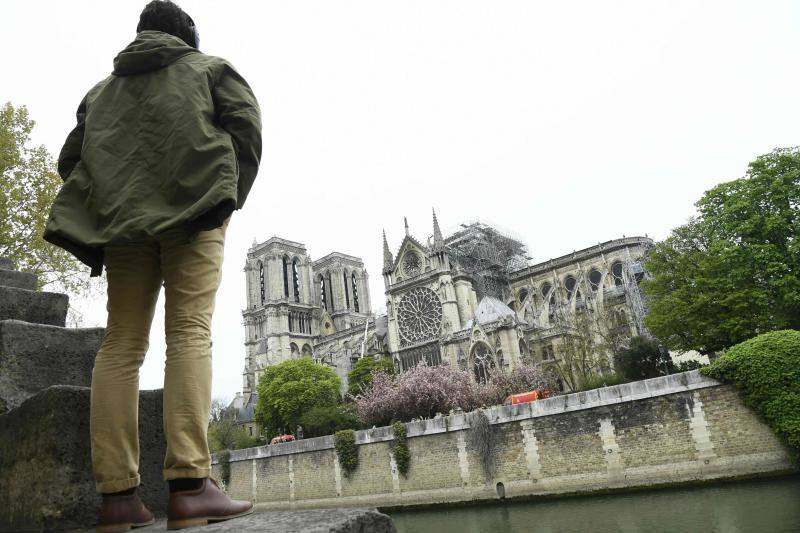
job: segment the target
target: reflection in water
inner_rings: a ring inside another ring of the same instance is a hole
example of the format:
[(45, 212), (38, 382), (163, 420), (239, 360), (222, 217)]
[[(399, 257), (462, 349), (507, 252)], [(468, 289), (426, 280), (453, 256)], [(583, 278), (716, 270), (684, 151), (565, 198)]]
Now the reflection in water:
[(699, 532), (704, 533), (779, 533), (800, 532), (800, 476), (780, 479), (742, 482), (712, 486), (541, 501), (391, 513), (399, 533), (509, 533), (513, 532), (560, 533), (598, 532), (645, 533)]

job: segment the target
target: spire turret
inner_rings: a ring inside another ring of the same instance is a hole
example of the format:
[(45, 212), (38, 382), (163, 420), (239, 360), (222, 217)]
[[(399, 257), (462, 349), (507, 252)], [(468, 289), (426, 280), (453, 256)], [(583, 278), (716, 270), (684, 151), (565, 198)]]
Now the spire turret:
[(405, 234), (406, 236), (410, 236), (409, 227), (407, 219), (407, 217), (404, 217), (405, 230)]
[(388, 272), (393, 268), (394, 262), (393, 256), (390, 250), (384, 230), (383, 233), (383, 245), (384, 267), (384, 272)]
[(433, 208), (433, 243), (435, 251), (441, 251), (444, 247), (444, 241), (435, 211)]

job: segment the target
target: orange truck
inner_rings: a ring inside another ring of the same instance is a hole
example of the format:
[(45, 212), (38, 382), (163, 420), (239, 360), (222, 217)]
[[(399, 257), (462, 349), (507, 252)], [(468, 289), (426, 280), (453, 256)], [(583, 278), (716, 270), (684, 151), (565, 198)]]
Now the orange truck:
[(522, 403), (531, 402), (551, 396), (551, 391), (547, 389), (542, 390), (535, 390), (523, 393), (513, 394), (507, 397), (503, 405), (514, 405)]

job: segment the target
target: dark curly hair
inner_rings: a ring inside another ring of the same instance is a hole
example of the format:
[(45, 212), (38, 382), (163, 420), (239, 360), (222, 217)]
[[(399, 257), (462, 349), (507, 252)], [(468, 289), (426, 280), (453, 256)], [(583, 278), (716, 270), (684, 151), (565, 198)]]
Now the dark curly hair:
[(164, 32), (180, 38), (187, 44), (196, 48), (198, 46), (196, 29), (193, 20), (176, 4), (168, 0), (153, 0), (142, 10), (136, 31), (154, 30)]

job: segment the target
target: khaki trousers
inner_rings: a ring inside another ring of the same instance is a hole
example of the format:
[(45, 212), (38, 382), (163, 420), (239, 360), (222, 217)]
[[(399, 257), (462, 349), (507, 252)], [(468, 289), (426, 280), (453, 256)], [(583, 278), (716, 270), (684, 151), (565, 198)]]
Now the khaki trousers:
[(163, 423), (167, 446), (162, 476), (167, 480), (182, 477), (196, 478), (209, 476), (211, 458), (208, 450), (207, 433), (210, 412), (212, 371), (210, 330), (216, 292), (220, 282), (225, 234), (230, 217), (219, 228), (200, 232), (192, 239), (188, 239), (185, 230), (178, 228), (163, 233), (146, 242), (105, 246), (104, 255), (108, 285), (108, 321), (103, 341), (96, 357), (92, 375), (90, 423), (92, 463), (97, 492), (116, 492), (140, 485), (138, 425), (139, 370), (149, 345), (150, 328), (162, 282), (165, 289), (165, 317), (166, 357), (163, 405)]

